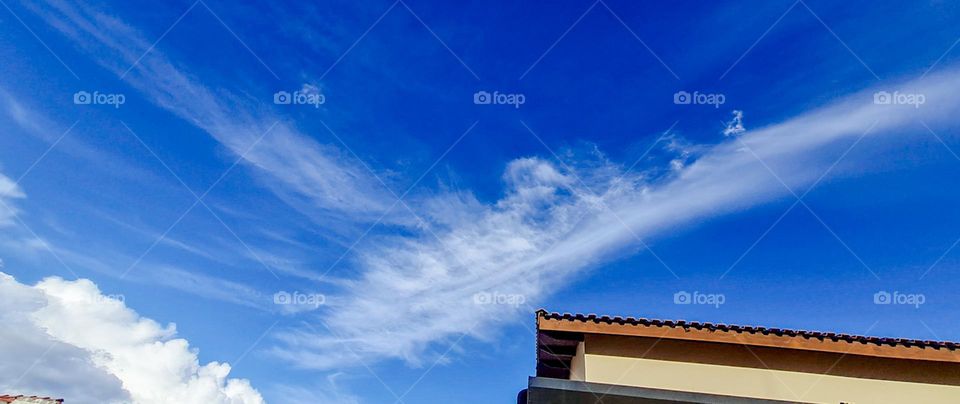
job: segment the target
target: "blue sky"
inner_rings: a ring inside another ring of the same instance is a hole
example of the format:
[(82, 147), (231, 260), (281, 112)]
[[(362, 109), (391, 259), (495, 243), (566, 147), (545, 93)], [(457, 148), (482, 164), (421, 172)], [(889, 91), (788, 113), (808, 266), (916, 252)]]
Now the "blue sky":
[[(955, 114), (960, 104), (956, 19), (960, 11), (952, 2), (776, 1), (743, 3), (586, 1), (555, 4), (477, 2), (451, 5), (419, 1), (244, 4), (203, 0), (165, 3), (4, 1), (0, 16), (0, 254), (6, 294), (2, 317), (35, 332), (39, 341), (0, 339), (2, 352), (23, 354), (23, 365), (0, 369), (4, 390), (65, 396), (72, 402), (164, 402), (157, 391), (178, 391), (183, 402), (510, 402), (534, 371), (534, 309), (736, 323), (927, 339), (960, 340), (955, 307), (960, 159)], [(60, 359), (90, 371), (85, 383), (49, 379)], [(684, 293), (723, 301), (720, 305), (675, 303)], [(276, 103), (277, 92), (298, 94), (315, 104)], [(191, 378), (211, 381), (202, 394), (189, 387)], [(229, 363), (229, 375), (211, 371), (210, 362)], [(484, 104), (481, 92), (503, 96)], [(78, 91), (99, 97), (85, 104)], [(887, 292), (892, 304), (875, 303)]]

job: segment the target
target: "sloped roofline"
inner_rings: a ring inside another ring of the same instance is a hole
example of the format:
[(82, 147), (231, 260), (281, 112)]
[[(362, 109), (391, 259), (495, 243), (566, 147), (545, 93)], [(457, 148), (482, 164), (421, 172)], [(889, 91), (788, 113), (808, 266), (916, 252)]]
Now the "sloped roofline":
[(864, 336), (837, 333), (748, 326), (703, 322), (691, 322), (680, 320), (666, 320), (587, 314), (556, 313), (541, 309), (536, 312), (538, 331), (552, 331), (576, 333), (645, 337), (734, 344), (753, 346), (826, 352), (887, 358), (949, 362), (960, 362), (960, 343), (952, 342)]

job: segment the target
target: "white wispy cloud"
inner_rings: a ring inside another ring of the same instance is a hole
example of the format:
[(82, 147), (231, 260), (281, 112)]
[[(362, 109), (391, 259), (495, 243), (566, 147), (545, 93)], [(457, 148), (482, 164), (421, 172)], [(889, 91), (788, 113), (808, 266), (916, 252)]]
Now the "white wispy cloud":
[[(743, 209), (791, 195), (791, 191), (812, 183), (829, 170), (844, 148), (861, 139), (896, 141), (896, 134), (923, 130), (920, 121), (935, 127), (946, 125), (960, 103), (960, 95), (953, 91), (960, 83), (960, 72), (952, 71), (901, 85), (927, 95), (928, 103), (922, 108), (873, 104), (872, 90), (857, 93), (785, 121), (741, 133), (707, 149), (698, 159), (665, 177), (653, 180), (640, 173), (626, 173), (619, 165), (585, 165), (528, 158), (513, 161), (503, 176), (507, 186), (504, 198), (487, 205), (466, 192), (439, 195), (419, 206), (433, 228), (413, 236), (384, 237), (359, 250), (362, 276), (321, 318), (331, 331), (303, 329), (279, 336), (286, 345), (273, 352), (304, 366), (332, 368), (355, 362), (357, 354), (365, 361), (392, 357), (418, 363), (432, 343), (457, 341), (463, 334), (483, 339), (500, 324), (530, 315), (530, 306), (502, 304), (477, 304), (476, 293), (523, 296), (527, 302), (536, 302), (583, 271), (644, 244), (641, 240), (694, 221)], [(670, 270), (656, 266), (648, 271)]]
[[(617, 164), (582, 164), (574, 160), (562, 163), (538, 157), (521, 158), (511, 162), (503, 176), (506, 187), (503, 198), (488, 204), (466, 191), (417, 197), (414, 209), (427, 223), (421, 227), (410, 226), (405, 235), (379, 236), (356, 249), (359, 277), (346, 285), (344, 294), (329, 299), (328, 309), (317, 315), (322, 326), (284, 332), (274, 353), (306, 367), (323, 368), (356, 365), (358, 356), (364, 361), (398, 357), (416, 364), (431, 343), (457, 340), (463, 335), (484, 339), (504, 321), (529, 313), (529, 307), (478, 303), (474, 298), (478, 292), (521, 296), (533, 303), (582, 272), (644, 243), (639, 241), (692, 221), (750, 207), (789, 195), (790, 190), (810, 184), (832, 166), (838, 150), (862, 136), (870, 139), (894, 134), (920, 119), (932, 127), (945, 123), (960, 104), (960, 73), (950, 71), (901, 86), (926, 95), (926, 104), (921, 107), (873, 104), (872, 88), (784, 121), (747, 131), (737, 114), (723, 142), (676, 164), (668, 174), (652, 180), (644, 174), (627, 172)], [(257, 103), (226, 92), (209, 90), (154, 48), (125, 79), (165, 109), (200, 127), (266, 177), (265, 183), (291, 204), (307, 212), (345, 215), (350, 221), (367, 222), (385, 213), (393, 199), (361, 164), (333, 146), (319, 144), (285, 122), (248, 105)], [(121, 74), (150, 46), (142, 34), (106, 13), (56, 2), (49, 7), (29, 6), (98, 59), (99, 64)], [(248, 149), (272, 126), (270, 133), (247, 154)], [(391, 218), (397, 224), (412, 224), (407, 220)]]
[(255, 288), (245, 284), (217, 277), (208, 276), (196, 271), (191, 271), (173, 266), (154, 264), (145, 264), (137, 271), (142, 271), (143, 275), (136, 276), (136, 281), (148, 284), (159, 285), (186, 292), (204, 299), (217, 300), (234, 304), (262, 310), (270, 310), (275, 309), (271, 304), (270, 297), (265, 295)]
[[(19, 97), (0, 86), (0, 112), (6, 115), (12, 123), (21, 128), (24, 133), (45, 143), (51, 147), (50, 152), (61, 153), (80, 159), (95, 163), (91, 166), (115, 176), (140, 181), (151, 180), (156, 177), (150, 172), (137, 165), (130, 163), (120, 156), (87, 143), (83, 139), (84, 125), (79, 125), (80, 120), (74, 122), (56, 123), (40, 111), (42, 105), (35, 97)], [(43, 153), (38, 153), (38, 159)]]
[[(123, 279), (143, 284), (158, 285), (186, 293), (204, 300), (219, 301), (264, 311), (278, 311), (272, 301), (272, 295), (263, 293), (253, 286), (197, 271), (195, 267), (161, 263), (144, 258)], [(81, 268), (114, 277), (119, 277), (132, 263), (137, 262), (137, 257), (121, 253), (109, 245), (99, 248), (94, 252), (68, 247), (42, 240), (42, 252), (50, 253), (77, 270)], [(67, 275), (77, 276), (71, 269)], [(18, 245), (9, 245), (12, 251)]]
[(24, 5), (35, 12), (94, 57), (94, 61), (120, 76), (158, 105), (205, 131), (264, 178), (263, 182), (290, 204), (311, 216), (328, 220), (347, 213), (353, 221), (375, 221), (385, 214), (384, 221), (392, 222), (396, 216), (388, 213), (391, 204), (388, 193), (376, 178), (361, 163), (337, 148), (320, 143), (301, 133), (287, 120), (263, 110), (264, 99), (251, 99), (222, 90), (215, 91), (207, 88), (195, 77), (179, 68), (162, 53), (161, 47), (155, 47), (137, 30), (111, 15), (84, 4), (75, 4), (54, 0), (46, 4), (30, 3)]
[(68, 281), (55, 277), (47, 278), (35, 285), (24, 285), (5, 273), (0, 273), (0, 317), (6, 325), (0, 332), (0, 354), (5, 358), (0, 368), (0, 387), (5, 393), (42, 394), (66, 398), (70, 403), (180, 403), (263, 404), (262, 396), (244, 379), (229, 378), (230, 364), (215, 362), (199, 365), (196, 349), (191, 349), (187, 340), (177, 338), (174, 324), (163, 326), (127, 308), (120, 297), (103, 295), (94, 283), (85, 279)]
[(727, 123), (726, 127), (723, 131), (724, 136), (733, 136), (742, 133), (746, 130), (743, 124), (743, 111), (737, 110), (733, 110), (733, 118)]
[(317, 403), (340, 404), (357, 404), (361, 402), (357, 397), (349, 393), (343, 391), (342, 387), (338, 386), (335, 382), (340, 373), (334, 373), (330, 376), (326, 377), (325, 383), (319, 384), (312, 384), (308, 387), (282, 384), (273, 386), (270, 390), (271, 395), (275, 397), (282, 397), (282, 402), (290, 404), (313, 404)]
[(4, 227), (13, 224), (17, 210), (14, 204), (16, 199), (22, 199), (27, 196), (15, 181), (0, 173), (0, 227)]

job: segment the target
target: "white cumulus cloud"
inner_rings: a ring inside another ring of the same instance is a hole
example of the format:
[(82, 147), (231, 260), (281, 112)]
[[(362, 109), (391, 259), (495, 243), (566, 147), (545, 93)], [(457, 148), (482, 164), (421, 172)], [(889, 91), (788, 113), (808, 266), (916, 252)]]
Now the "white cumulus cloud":
[(94, 283), (85, 279), (70, 281), (55, 277), (49, 277), (32, 286), (23, 284), (6, 274), (0, 272), (0, 319), (5, 325), (0, 332), (0, 388), (6, 393), (48, 395), (66, 399), (70, 403), (190, 403), (253, 404), (264, 403), (260, 394), (247, 380), (229, 378), (230, 364), (214, 362), (201, 365), (195, 352), (186, 340), (177, 338), (174, 324), (163, 326), (153, 320), (139, 316), (116, 297), (103, 295)]

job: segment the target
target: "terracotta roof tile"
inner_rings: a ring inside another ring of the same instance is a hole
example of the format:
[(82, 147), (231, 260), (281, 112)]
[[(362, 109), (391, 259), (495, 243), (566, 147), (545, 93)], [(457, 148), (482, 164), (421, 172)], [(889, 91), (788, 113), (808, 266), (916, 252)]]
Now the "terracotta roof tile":
[(773, 328), (758, 326), (742, 325), (676, 320), (667, 320), (627, 317), (626, 318), (592, 314), (587, 315), (566, 313), (550, 312), (542, 309), (537, 311), (537, 317), (548, 319), (613, 324), (611, 323), (675, 328), (720, 330), (726, 332), (731, 332), (796, 337), (810, 339), (841, 341), (852, 343), (897, 346), (954, 350), (960, 349), (960, 343), (954, 342), (866, 336), (827, 332)]

